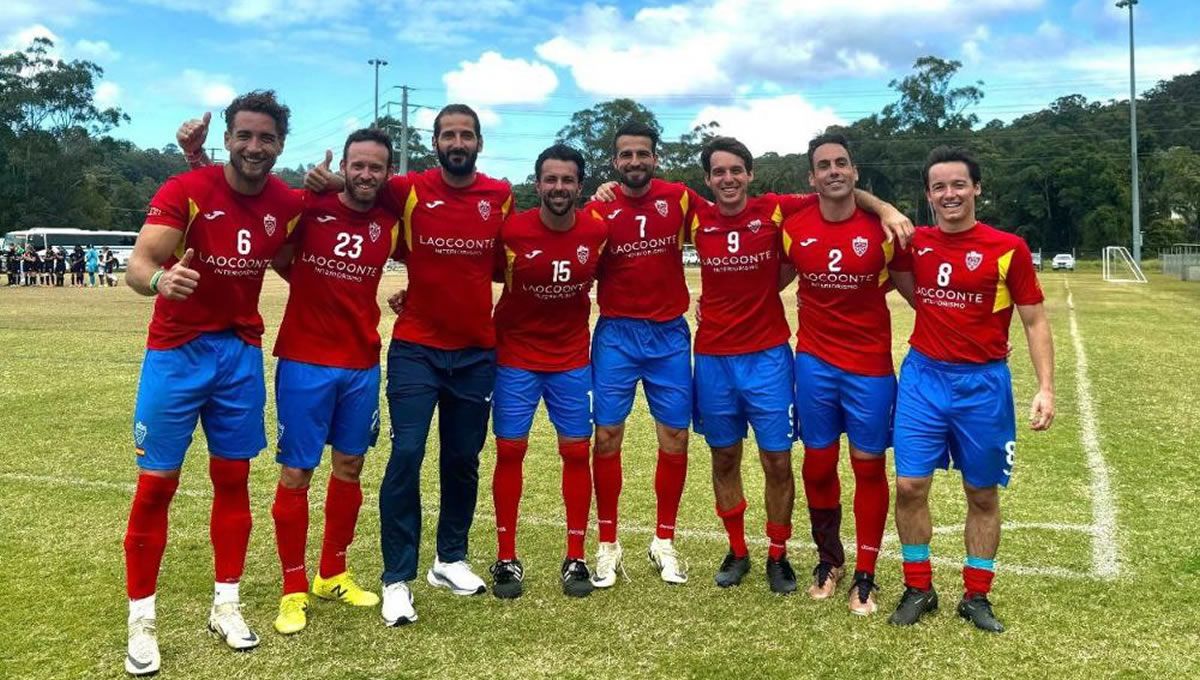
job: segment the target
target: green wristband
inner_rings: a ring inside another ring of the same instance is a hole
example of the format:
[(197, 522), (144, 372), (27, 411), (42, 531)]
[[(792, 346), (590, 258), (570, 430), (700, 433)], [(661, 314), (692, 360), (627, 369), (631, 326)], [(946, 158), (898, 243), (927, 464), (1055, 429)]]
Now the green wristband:
[(150, 281), (150, 288), (155, 294), (159, 294), (158, 288), (158, 284), (160, 279), (165, 272), (165, 270), (160, 269), (153, 274)]

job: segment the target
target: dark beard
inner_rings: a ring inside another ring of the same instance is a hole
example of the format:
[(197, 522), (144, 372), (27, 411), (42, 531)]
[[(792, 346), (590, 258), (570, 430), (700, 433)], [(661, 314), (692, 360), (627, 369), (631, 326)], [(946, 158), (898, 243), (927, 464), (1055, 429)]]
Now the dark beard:
[[(548, 209), (553, 214), (560, 217), (569, 213), (574, 210), (576, 201), (569, 200), (565, 208), (560, 212), (554, 208), (551, 202), (551, 198), (558, 198), (547, 195), (542, 198), (542, 205)], [(569, 194), (566, 198), (570, 199)]]
[(461, 163), (456, 165), (451, 161), (448, 153), (444, 153), (439, 149), (437, 152), (438, 159), (442, 168), (452, 175), (460, 177), (468, 176), (475, 171), (475, 166), (478, 152), (468, 154), (465, 160)]
[(630, 180), (628, 175), (623, 173), (620, 174), (622, 184), (623, 184), (631, 189), (640, 189), (649, 184), (653, 177), (653, 173), (646, 171), (641, 171), (644, 178), (641, 182), (635, 183)]

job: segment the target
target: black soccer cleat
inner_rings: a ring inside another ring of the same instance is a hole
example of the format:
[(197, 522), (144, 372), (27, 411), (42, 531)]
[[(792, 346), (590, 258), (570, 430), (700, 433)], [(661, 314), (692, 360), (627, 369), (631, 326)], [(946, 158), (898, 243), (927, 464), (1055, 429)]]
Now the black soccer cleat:
[(562, 569), (562, 588), (565, 595), (579, 598), (588, 596), (594, 590), (589, 569), (584, 561), (580, 559), (568, 559), (563, 562)]
[(785, 555), (778, 560), (768, 559), (766, 563), (766, 576), (771, 592), (785, 595), (793, 593), (797, 587), (796, 575)]
[(716, 585), (723, 588), (739, 585), (744, 577), (751, 570), (749, 556), (735, 557), (731, 550), (726, 556), (714, 578)]
[(1004, 632), (1005, 627), (995, 616), (990, 602), (986, 596), (981, 594), (976, 594), (969, 597), (965, 595), (957, 607), (958, 616), (969, 621), (979, 629), (987, 632), (996, 633)]
[(900, 626), (908, 626), (916, 624), (924, 615), (936, 612), (938, 607), (938, 600), (936, 591), (932, 589), (925, 591), (909, 586), (908, 585), (896, 609), (888, 620), (890, 624)]
[(519, 559), (498, 560), (488, 569), (493, 576), (493, 593), (497, 598), (506, 599), (514, 599), (520, 597), (523, 593), (523, 566)]

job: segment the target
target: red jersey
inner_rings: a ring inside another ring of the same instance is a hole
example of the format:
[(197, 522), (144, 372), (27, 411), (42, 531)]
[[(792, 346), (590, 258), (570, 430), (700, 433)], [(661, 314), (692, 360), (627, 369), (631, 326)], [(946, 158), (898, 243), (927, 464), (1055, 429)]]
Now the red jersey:
[(893, 373), (890, 314), (886, 301), (890, 270), (911, 271), (911, 261), (909, 253), (888, 242), (878, 217), (857, 208), (847, 220), (836, 222), (825, 220), (817, 202), (786, 219), (782, 227), (783, 249), (798, 274), (798, 311), (797, 352), (805, 352), (850, 373), (869, 376), (885, 376)]
[(608, 236), (608, 228), (600, 215), (591, 210), (577, 211), (574, 227), (564, 232), (551, 230), (541, 222), (538, 208), (511, 216), (501, 228), (502, 255), (505, 289), (495, 309), (498, 364), (533, 371), (567, 371), (586, 366), (589, 361), (589, 319), (591, 308), (590, 292)]
[(917, 319), (909, 345), (931, 358), (947, 362), (980, 363), (1005, 359), (1013, 305), (1034, 305), (1042, 302), (1044, 297), (1033, 268), (1029, 249), (1023, 238), (978, 222), (972, 227), (960, 233), (947, 233), (934, 226), (916, 229), (911, 245)]
[(768, 194), (749, 198), (744, 210), (733, 216), (722, 215), (716, 205), (704, 205), (697, 208), (691, 226), (692, 239), (700, 256), (702, 292), (699, 302), (700, 320), (693, 349), (697, 354), (728, 355), (751, 353), (786, 343), (790, 334), (778, 289), (780, 265), (780, 226), (785, 218), (816, 200), (815, 196)]
[(171, 268), (189, 247), (195, 251), (189, 266), (201, 275), (197, 288), (186, 300), (177, 301), (157, 296), (146, 346), (151, 349), (171, 349), (185, 344), (203, 333), (233, 330), (248, 344), (261, 347), (263, 324), (258, 305), (264, 274), (300, 218), (302, 198), (276, 177), (271, 176), (260, 194), (249, 196), (234, 192), (224, 177), (224, 166), (216, 165), (194, 170), (169, 178), (151, 200), (145, 223), (179, 229), (185, 233), (179, 248), (163, 266)]
[(461, 188), (449, 187), (443, 180), (439, 168), (389, 179), (389, 189), (396, 204), (403, 207), (404, 258), (409, 280), (405, 311), (396, 318), (392, 338), (446, 350), (456, 350), (469, 347), (490, 348), (495, 346), (495, 332), (492, 317), (492, 281), (498, 232), (513, 203), (511, 187), (506, 181), (494, 179), (480, 173), (469, 187)]
[(348, 208), (337, 193), (307, 194), (302, 218), (290, 240), (296, 247), (289, 275), (291, 289), (274, 350), (276, 357), (318, 365), (354, 369), (371, 368), (379, 363), (381, 341), (378, 331), (380, 316), (377, 293), (384, 267), (401, 239), (398, 215), (377, 206), (364, 213)]
[(594, 201), (586, 207), (603, 216), (609, 228), (610, 240), (600, 263), (597, 298), (601, 315), (667, 321), (677, 318), (688, 310), (690, 300), (682, 263), (681, 253), (687, 225), (696, 206), (706, 202), (685, 185), (652, 179), (647, 193), (640, 197), (627, 197), (618, 187), (616, 200), (609, 202)]

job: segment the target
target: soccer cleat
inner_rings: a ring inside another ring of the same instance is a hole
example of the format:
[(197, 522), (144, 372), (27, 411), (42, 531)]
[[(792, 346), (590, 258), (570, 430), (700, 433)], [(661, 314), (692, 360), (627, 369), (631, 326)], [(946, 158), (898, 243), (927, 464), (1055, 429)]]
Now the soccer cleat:
[(772, 592), (785, 595), (793, 593), (797, 588), (796, 574), (785, 555), (776, 560), (768, 558), (766, 565), (766, 575), (769, 586)]
[(669, 584), (685, 584), (688, 579), (686, 568), (681, 565), (679, 557), (672, 540), (655, 537), (650, 544), (648, 551), (649, 560), (658, 570), (663, 581)]
[(873, 574), (857, 570), (854, 575), (852, 584), (849, 591), (849, 608), (851, 613), (861, 616), (866, 616), (874, 613), (879, 609), (873, 593), (879, 589), (875, 583)]
[(159, 671), (161, 662), (156, 635), (156, 622), (154, 618), (143, 617), (134, 620), (128, 624), (128, 636), (127, 655), (124, 663), (126, 672), (132, 675), (141, 676), (152, 675)]
[(581, 559), (568, 559), (563, 561), (562, 570), (562, 583), (563, 593), (570, 597), (587, 597), (595, 588), (591, 580), (589, 570), (585, 562)]
[(813, 569), (813, 583), (807, 591), (812, 599), (821, 600), (829, 598), (836, 592), (838, 584), (843, 577), (845, 572), (844, 567), (835, 567), (830, 563), (822, 561)]
[(238, 651), (245, 651), (257, 647), (260, 641), (258, 636), (250, 629), (245, 621), (241, 612), (241, 604), (237, 602), (227, 602), (220, 604), (214, 604), (211, 610), (208, 624), (208, 628), (211, 633), (222, 639), (231, 648)]
[(981, 594), (976, 594), (969, 597), (964, 596), (957, 608), (958, 615), (962, 618), (969, 621), (981, 630), (994, 633), (1004, 632), (1005, 627), (995, 616), (990, 602), (986, 596)]
[(731, 550), (726, 556), (714, 578), (717, 585), (723, 588), (739, 585), (744, 577), (750, 570), (750, 563), (749, 556), (735, 557)]
[(413, 597), (407, 582), (399, 581), (384, 586), (382, 600), (381, 615), (385, 624), (392, 627), (405, 625), (415, 622), (418, 617), (413, 604)]
[(380, 600), (379, 596), (372, 592), (363, 589), (354, 581), (351, 573), (347, 571), (326, 579), (317, 575), (314, 579), (312, 587), (313, 594), (323, 599), (334, 600), (359, 607), (371, 607), (377, 605)]
[(493, 583), (492, 592), (497, 598), (506, 599), (514, 599), (520, 597), (523, 593), (523, 565), (517, 558), (510, 560), (498, 560), (488, 569), (493, 576)]
[(440, 588), (448, 588), (456, 595), (466, 596), (482, 594), (486, 591), (486, 586), (483, 580), (472, 571), (469, 564), (464, 560), (446, 563), (435, 558), (435, 562), (427, 574), (427, 581), (432, 586)]
[(305, 628), (307, 624), (308, 597), (306, 593), (299, 592), (285, 595), (281, 598), (278, 615), (274, 621), (273, 625), (278, 634), (289, 635), (299, 632)]
[(931, 614), (937, 611), (938, 605), (938, 600), (936, 591), (932, 589), (925, 591), (909, 586), (908, 585), (896, 609), (888, 620), (890, 624), (900, 626), (907, 626), (916, 624), (925, 614)]
[(592, 578), (593, 585), (598, 588), (607, 588), (613, 586), (617, 579), (617, 569), (622, 568), (623, 551), (619, 542), (599, 542), (596, 560), (596, 568)]

